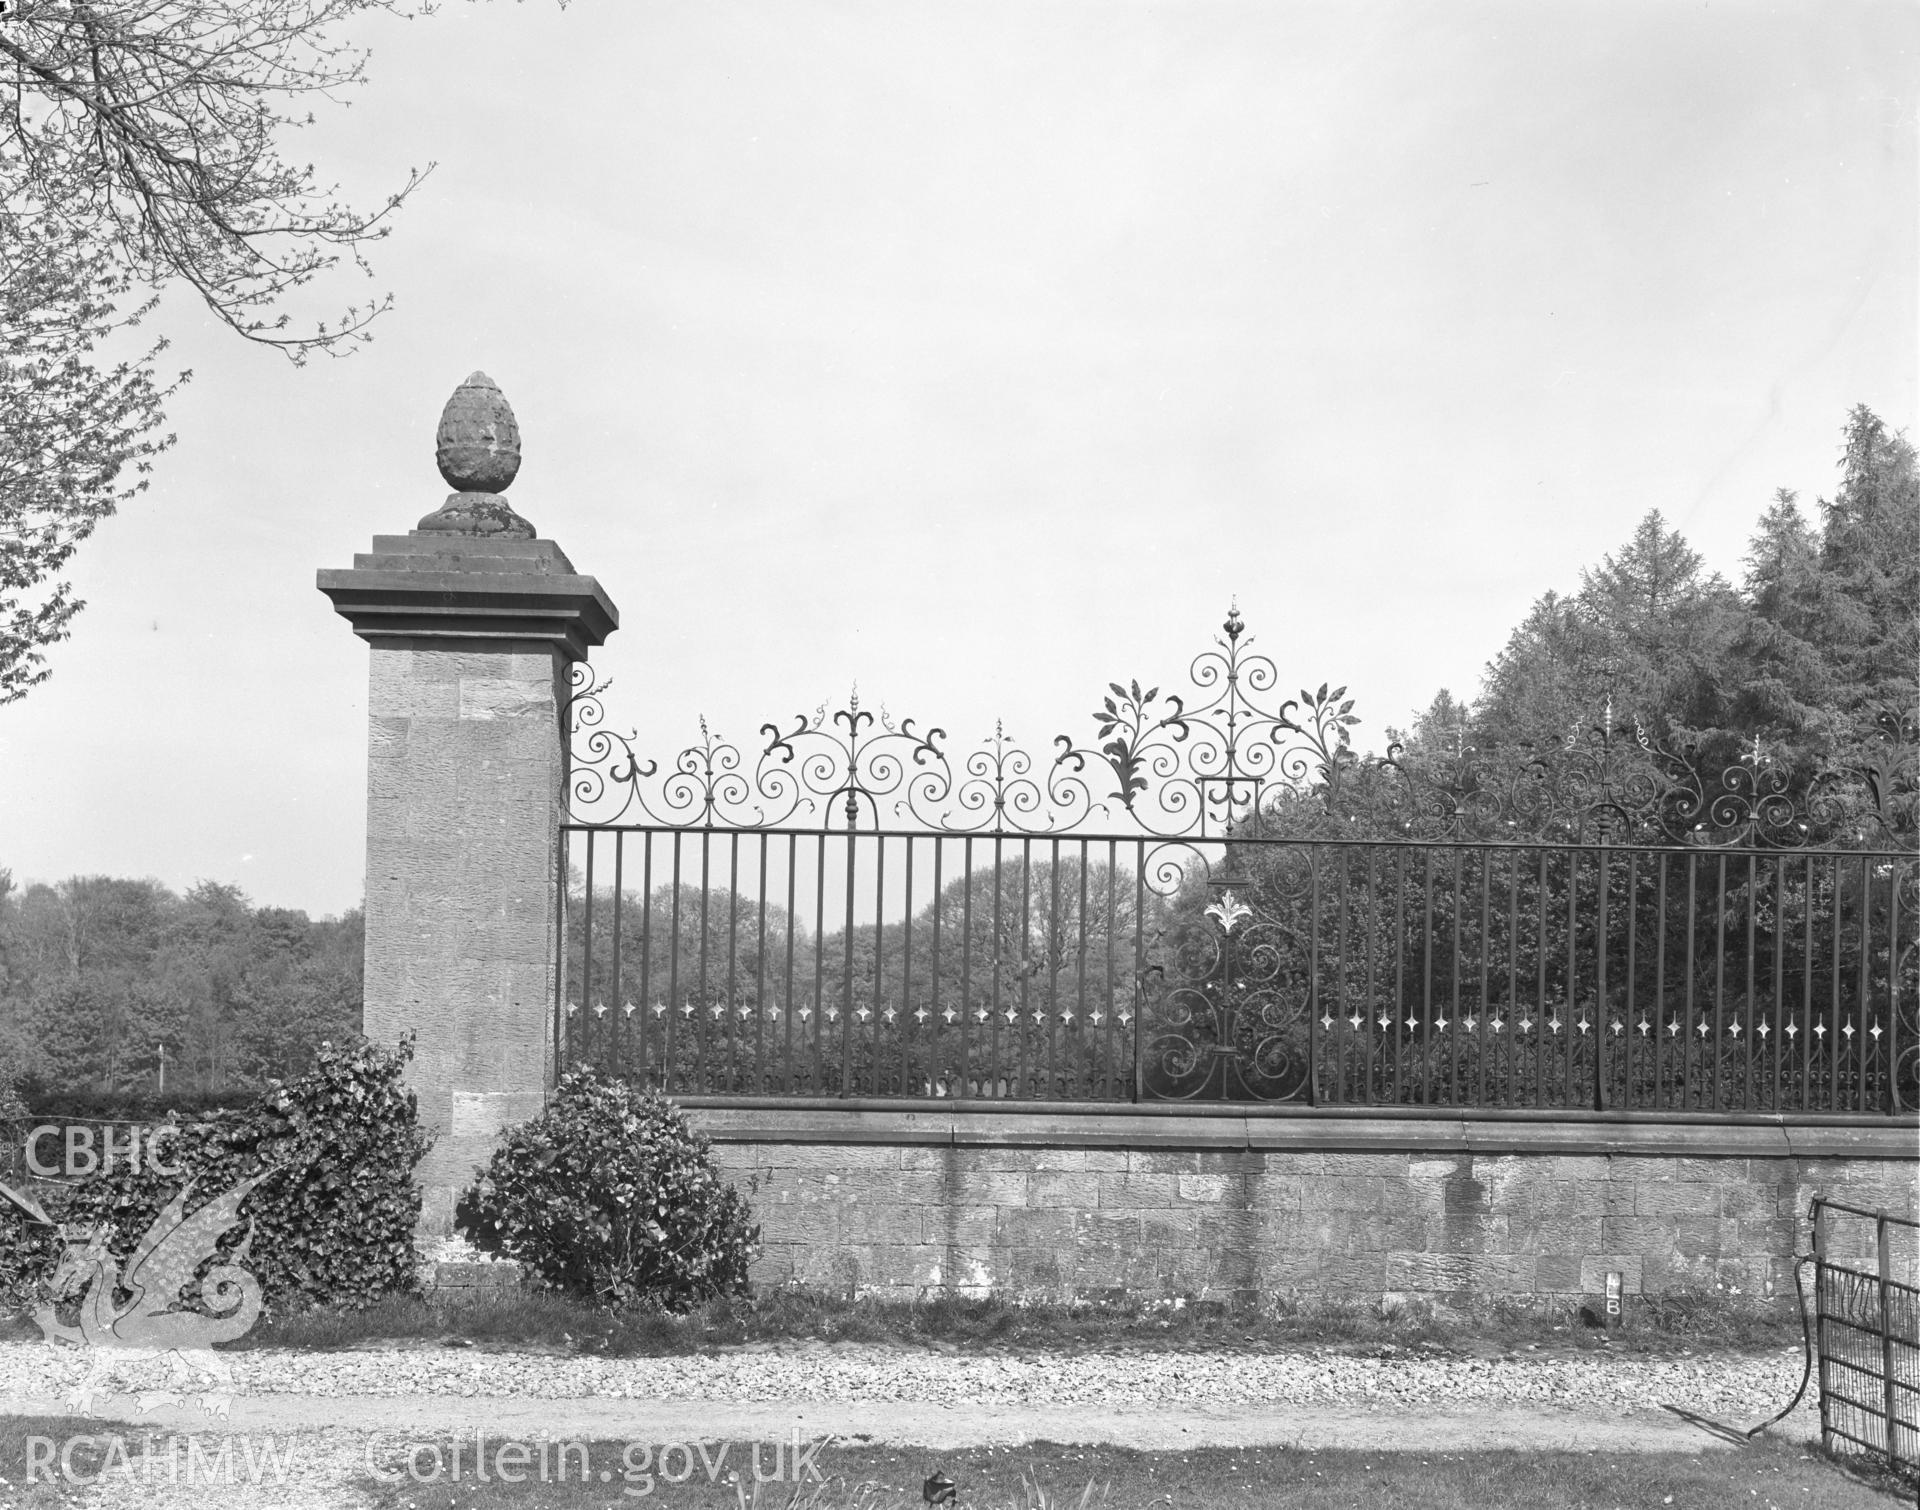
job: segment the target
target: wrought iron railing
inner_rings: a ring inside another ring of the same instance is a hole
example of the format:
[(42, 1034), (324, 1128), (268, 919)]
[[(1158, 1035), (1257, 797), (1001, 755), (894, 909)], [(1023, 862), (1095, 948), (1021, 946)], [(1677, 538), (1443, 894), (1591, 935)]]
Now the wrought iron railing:
[(568, 833), (577, 886), (570, 893), (562, 1059), (588, 1059), (683, 1094), (1005, 1098), (1049, 1101), (1161, 1099), (1730, 1112), (1912, 1112), (1916, 1104), (1915, 861), (1892, 853), (1785, 853), (1245, 840), (1207, 846), (1128, 837), (576, 828)]
[(1920, 1469), (1920, 1222), (1817, 1198), (1812, 1205), (1816, 1349), (1819, 1365), (1819, 1406), (1824, 1445), (1830, 1450), (1866, 1450), (1911, 1469)]
[(1920, 1101), (1920, 876), (1910, 839), (1912, 721), (1887, 725), (1889, 759), (1800, 778), (1755, 759), (1710, 781), (1638, 729), (1602, 728), (1546, 757), (1523, 750), (1488, 759), (1354, 761), (1346, 741), (1352, 703), (1326, 687), (1263, 710), (1276, 676), (1231, 614), (1216, 648), (1194, 662), (1190, 699), (1116, 683), (1096, 714), (1097, 743), (1058, 738), (1052, 759), (1038, 762), (999, 732), (955, 768), (942, 735), (858, 705), (766, 727), (757, 761), (707, 731), (662, 774), (606, 728), (592, 682), (575, 682), (575, 822), (564, 827), (557, 1058), (592, 1061), (683, 1095), (1125, 1102), (1143, 1100), (1765, 1113), (1911, 1112)]

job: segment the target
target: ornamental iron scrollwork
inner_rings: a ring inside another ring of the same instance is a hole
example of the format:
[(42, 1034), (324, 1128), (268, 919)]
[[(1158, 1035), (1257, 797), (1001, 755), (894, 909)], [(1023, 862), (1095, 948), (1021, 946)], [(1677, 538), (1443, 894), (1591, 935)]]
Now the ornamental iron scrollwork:
[(1656, 739), (1639, 720), (1605, 719), (1552, 745), (1440, 752), (1391, 745), (1383, 758), (1356, 756), (1349, 731), (1359, 721), (1345, 687), (1326, 684), (1277, 701), (1278, 669), (1253, 643), (1235, 606), (1211, 646), (1191, 661), (1187, 693), (1116, 680), (1093, 713), (1094, 740), (1056, 735), (1050, 759), (1022, 748), (1001, 727), (964, 756), (949, 754), (946, 731), (865, 706), (856, 688), (842, 707), (761, 725), (762, 747), (753, 759), (700, 721), (701, 738), (662, 767), (605, 724), (604, 686), (582, 662), (571, 671), (569, 820), (580, 825), (743, 829), (912, 827), (939, 834), (1056, 835), (1100, 827), (1139, 836), (1219, 844), (1239, 839), (1342, 838), (1476, 844), (1512, 842), (1786, 849), (1911, 842), (1920, 801), (1915, 717), (1884, 713), (1862, 752), (1810, 775), (1791, 768), (1759, 744), (1711, 777), (1700, 746)]
[(765, 743), (751, 770), (739, 746), (714, 734), (701, 719), (701, 742), (682, 751), (665, 767), (636, 753), (631, 738), (605, 726), (604, 685), (584, 662), (571, 670), (570, 820), (590, 827), (629, 824), (756, 829), (798, 824), (856, 829), (910, 823), (939, 833), (1059, 834), (1100, 818), (1157, 837), (1226, 838), (1244, 830), (1276, 792), (1332, 788), (1354, 761), (1346, 731), (1358, 721), (1344, 688), (1322, 687), (1271, 707), (1261, 705), (1279, 676), (1270, 658), (1252, 653), (1236, 608), (1231, 609), (1214, 647), (1194, 658), (1188, 696), (1116, 682), (1095, 717), (1099, 743), (1092, 748), (1056, 735), (1052, 759), (1037, 760), (1001, 727), (954, 766), (944, 731), (863, 707), (856, 688), (843, 707), (760, 727)]
[(1800, 779), (1756, 740), (1752, 749), (1711, 777), (1698, 744), (1669, 745), (1653, 738), (1639, 720), (1615, 722), (1609, 707), (1606, 721), (1572, 735), (1548, 751), (1529, 744), (1483, 753), (1472, 748), (1413, 756), (1396, 743), (1376, 768), (1389, 777), (1385, 803), (1390, 828), (1414, 842), (1496, 842), (1520, 840), (1585, 844), (1781, 849), (1911, 843), (1916, 827), (1916, 729), (1912, 717), (1881, 713), (1865, 753)]
[[(1212, 894), (1213, 900), (1200, 910), (1173, 908), (1154, 940), (1142, 979), (1141, 1048), (1142, 1093), (1153, 1099), (1280, 1102), (1307, 1099), (1311, 1082), (1310, 1012), (1314, 986), (1306, 943), (1281, 909), (1251, 905), (1234, 887), (1247, 881), (1230, 852), (1217, 873), (1197, 851), (1186, 873)], [(1270, 896), (1308, 889), (1312, 860), (1290, 847), (1277, 853), (1262, 884)]]
[(1104, 764), (1116, 781), (1111, 797), (1139, 826), (1155, 836), (1231, 837), (1259, 819), (1277, 791), (1296, 793), (1320, 786), (1331, 796), (1353, 758), (1347, 730), (1359, 721), (1344, 687), (1318, 689), (1264, 708), (1260, 700), (1278, 685), (1278, 670), (1267, 655), (1252, 653), (1236, 606), (1231, 607), (1215, 647), (1196, 656), (1188, 671), (1195, 695), (1168, 694), (1162, 703), (1159, 688), (1113, 682), (1094, 717), (1100, 743), (1095, 750), (1076, 747), (1069, 736), (1058, 736), (1059, 761), (1082, 771), (1091, 763)]

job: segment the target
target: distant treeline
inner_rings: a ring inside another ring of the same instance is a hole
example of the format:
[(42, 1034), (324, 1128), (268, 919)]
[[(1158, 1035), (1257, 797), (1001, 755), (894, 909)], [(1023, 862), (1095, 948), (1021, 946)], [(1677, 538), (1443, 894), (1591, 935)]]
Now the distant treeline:
[(156, 1106), (164, 1049), (166, 1102), (187, 1103), (303, 1071), (319, 1042), (357, 1033), (361, 1028), (363, 927), (360, 911), (317, 921), (300, 911), (253, 905), (237, 887), (204, 881), (180, 896), (156, 881), (93, 876), (22, 887), (0, 867), (0, 1101), (12, 1083), (31, 1108), (51, 1092), (90, 1092), (109, 1100), (134, 1093)]

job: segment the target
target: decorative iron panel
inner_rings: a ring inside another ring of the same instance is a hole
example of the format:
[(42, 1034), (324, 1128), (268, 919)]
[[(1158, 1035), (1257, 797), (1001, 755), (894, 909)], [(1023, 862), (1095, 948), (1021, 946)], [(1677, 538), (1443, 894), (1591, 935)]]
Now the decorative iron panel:
[(764, 726), (757, 758), (710, 731), (662, 769), (605, 726), (600, 690), (575, 668), (573, 816), (564, 833), (558, 1058), (595, 1061), (683, 1094), (1123, 1101), (1136, 1099), (1765, 1112), (1912, 1111), (1920, 1098), (1912, 720), (1882, 721), (1885, 759), (1799, 778), (1755, 757), (1711, 782), (1636, 727), (1602, 726), (1554, 751), (1356, 760), (1348, 744), (1353, 705), (1340, 687), (1275, 701), (1276, 672), (1231, 612), (1215, 645), (1192, 662), (1188, 694), (1112, 683), (1084, 743), (1062, 734), (1042, 760), (997, 731), (956, 764), (941, 731), (860, 703)]

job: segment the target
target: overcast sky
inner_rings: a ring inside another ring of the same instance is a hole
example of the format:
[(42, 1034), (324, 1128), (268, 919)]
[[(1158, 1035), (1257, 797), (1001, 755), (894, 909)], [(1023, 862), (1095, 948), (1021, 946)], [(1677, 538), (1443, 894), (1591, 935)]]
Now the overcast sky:
[(364, 858), (366, 649), (314, 588), (314, 575), (439, 506), (432, 431), (449, 391), (476, 367), (500, 382), (519, 416), (527, 458), (509, 500), (612, 593), (623, 625), (594, 661), (614, 681), (609, 720), (668, 757), (709, 722), (751, 749), (760, 724), (860, 691), (970, 747), (1000, 717), (1036, 750), (1087, 720), (1107, 680), (1178, 682), (1233, 598), (1287, 685), (1349, 682), (1371, 748), (1444, 685), (1463, 695), (1540, 592), (1567, 587), (1656, 507), (1730, 578), (1775, 487), (1831, 492), (1845, 411), (1862, 401), (1900, 428), (1916, 411), (1916, 17), (1911, 4), (1084, 3), (537, 0), (453, 6), (421, 22), (369, 18), (370, 84), (290, 146), (374, 205), (415, 165), (439, 164), (375, 254), (376, 284), (342, 276), (330, 302), (394, 291), (371, 348), (299, 370), (218, 330), (180, 296), (155, 318), (195, 378), (170, 409), (179, 440), (144, 497), (102, 528), (77, 562), (84, 611), (47, 684), (0, 713), (0, 864), (32, 880), (90, 872), (238, 882), (256, 901), (331, 913), (359, 902)]

